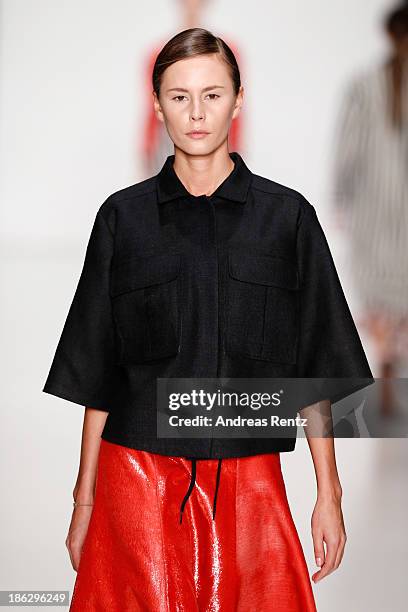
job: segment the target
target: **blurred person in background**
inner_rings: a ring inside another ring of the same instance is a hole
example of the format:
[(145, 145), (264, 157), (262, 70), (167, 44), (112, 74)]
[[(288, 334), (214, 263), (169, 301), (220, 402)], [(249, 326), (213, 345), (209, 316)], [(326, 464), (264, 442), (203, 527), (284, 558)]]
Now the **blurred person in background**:
[[(139, 149), (138, 155), (141, 160), (144, 174), (149, 176), (158, 172), (161, 168), (163, 159), (172, 154), (174, 149), (173, 143), (169, 137), (164, 125), (157, 117), (151, 102), (151, 76), (157, 56), (167, 39), (163, 38), (146, 54), (144, 65), (146, 106), (141, 141), (138, 145)], [(177, 0), (181, 16), (181, 30), (202, 26), (204, 11), (210, 0)], [(231, 150), (242, 152), (243, 111), (238, 115), (230, 127), (229, 139)], [(240, 66), (240, 73), (244, 74), (243, 60), (237, 44), (228, 36), (221, 35), (233, 52)]]
[(334, 202), (339, 223), (347, 231), (350, 246), (351, 272), (361, 309), (360, 323), (373, 340), (379, 376), (383, 379), (381, 387), (381, 411), (384, 416), (394, 414), (396, 407), (391, 378), (398, 375), (398, 368), (406, 364), (408, 353), (408, 101), (407, 67), (408, 49), (408, 3), (406, 2), (385, 15), (383, 26), (390, 43), (391, 50), (384, 62), (355, 76), (348, 85), (339, 116), (334, 164)]

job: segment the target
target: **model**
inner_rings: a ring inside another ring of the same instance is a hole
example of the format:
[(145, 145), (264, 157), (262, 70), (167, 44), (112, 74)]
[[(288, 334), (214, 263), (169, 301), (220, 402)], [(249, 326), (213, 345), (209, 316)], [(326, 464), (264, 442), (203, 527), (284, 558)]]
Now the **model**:
[[(74, 510), (66, 543), (77, 575), (70, 609), (74, 611), (234, 611), (313, 612), (316, 608), (306, 561), (287, 501), (279, 454), (295, 449), (295, 438), (271, 438), (159, 437), (157, 430), (157, 378), (207, 378), (340, 377), (349, 382), (332, 394), (315, 399), (327, 411), (331, 402), (352, 393), (359, 385), (345, 377), (365, 377), (368, 385), (373, 379), (315, 209), (299, 192), (253, 173), (238, 153), (228, 151), (228, 132), (243, 103), (243, 89), (235, 56), (223, 40), (204, 29), (192, 28), (175, 35), (160, 51), (153, 69), (153, 103), (158, 119), (164, 123), (175, 148), (157, 175), (110, 195), (98, 209), (78, 284), (43, 391), (85, 406), (80, 470), (74, 492)], [(334, 571), (341, 563), (346, 537), (341, 508), (342, 491), (335, 463), (333, 438), (307, 437), (316, 471), (318, 493), (311, 523), (316, 562), (320, 569), (311, 577), (316, 582)]]
[(381, 411), (384, 416), (396, 415), (398, 399), (395, 395), (394, 378), (399, 376), (408, 356), (408, 188), (407, 157), (408, 123), (408, 5), (406, 1), (385, 14), (383, 25), (390, 47), (387, 57), (380, 64), (360, 72), (348, 85), (339, 116), (336, 152), (334, 160), (335, 205), (347, 230), (347, 237), (350, 243), (350, 270), (355, 290), (361, 305), (361, 322), (372, 340), (381, 384)]

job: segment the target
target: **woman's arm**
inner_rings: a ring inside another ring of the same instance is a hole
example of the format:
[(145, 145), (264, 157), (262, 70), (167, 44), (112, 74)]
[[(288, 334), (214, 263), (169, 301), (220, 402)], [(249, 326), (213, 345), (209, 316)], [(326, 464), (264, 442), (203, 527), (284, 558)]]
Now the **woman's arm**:
[[(108, 414), (105, 410), (85, 407), (81, 444), (80, 463), (77, 480), (73, 492), (73, 499), (80, 504), (93, 504), (95, 491), (96, 477), (101, 436)], [(74, 508), (67, 538), (65, 543), (69, 551), (72, 565), (75, 571), (77, 571), (83, 544), (87, 531), (92, 511), (92, 506), (86, 505), (79, 505)]]
[(96, 473), (101, 437), (108, 413), (101, 409), (85, 408), (82, 436), (80, 463), (77, 480), (73, 492), (73, 497), (76, 502), (81, 503), (93, 503), (96, 478)]
[[(332, 431), (332, 425), (331, 404), (330, 400), (325, 400), (301, 409), (301, 416), (308, 419), (308, 424), (305, 430), (315, 469), (317, 484), (317, 499), (311, 521), (312, 533), (316, 563), (321, 569), (311, 576), (315, 583), (338, 568), (343, 557), (345, 544), (347, 539), (341, 506), (342, 490), (335, 460), (334, 440), (332, 436), (327, 437)], [(323, 542), (326, 543), (327, 552), (325, 553)]]

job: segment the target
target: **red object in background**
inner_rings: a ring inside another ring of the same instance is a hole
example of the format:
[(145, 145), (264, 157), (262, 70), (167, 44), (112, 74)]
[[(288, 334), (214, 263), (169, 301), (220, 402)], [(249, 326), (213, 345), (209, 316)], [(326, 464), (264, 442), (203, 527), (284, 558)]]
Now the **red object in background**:
[(191, 461), (186, 458), (161, 455), (117, 445), (101, 439), (94, 505), (78, 569), (70, 611), (75, 612), (103, 611), (116, 612), (192, 612), (196, 611), (245, 612), (252, 610), (259, 612), (316, 612), (312, 588), (304, 555), (288, 504), (279, 453), (262, 454), (245, 457), (223, 459), (218, 491), (215, 519), (211, 516), (218, 459), (197, 460), (196, 481), (184, 509), (182, 523), (179, 522), (180, 505), (188, 489), (191, 477)]
[[(165, 158), (174, 153), (174, 147), (167, 133), (164, 125), (156, 117), (153, 106), (152, 86), (152, 74), (155, 61), (158, 54), (166, 41), (163, 41), (163, 44), (158, 46), (147, 56), (145, 77), (147, 97), (146, 114), (143, 129), (143, 139), (141, 145), (141, 150), (144, 160), (144, 166), (148, 176), (155, 174), (160, 168)], [(242, 142), (243, 120), (244, 106), (237, 117), (232, 121), (228, 137), (229, 151), (241, 152)], [(241, 72), (241, 78), (243, 77), (241, 65), (242, 61), (236, 45), (225, 39), (235, 56)]]

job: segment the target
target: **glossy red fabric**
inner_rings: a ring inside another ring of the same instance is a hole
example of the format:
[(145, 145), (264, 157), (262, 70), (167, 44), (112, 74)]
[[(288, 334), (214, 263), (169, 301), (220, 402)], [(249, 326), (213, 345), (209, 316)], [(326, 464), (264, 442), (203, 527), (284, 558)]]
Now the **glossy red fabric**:
[(311, 582), (300, 541), (289, 509), (282, 472), (279, 453), (274, 453), (223, 459), (220, 478), (215, 519), (211, 518), (218, 459), (198, 460), (195, 485), (185, 507), (181, 525), (179, 521), (180, 505), (188, 489), (191, 477), (191, 460), (181, 457), (171, 457), (125, 447), (101, 439), (94, 506), (82, 552), (70, 608), (70, 612), (195, 612), (316, 612)]

